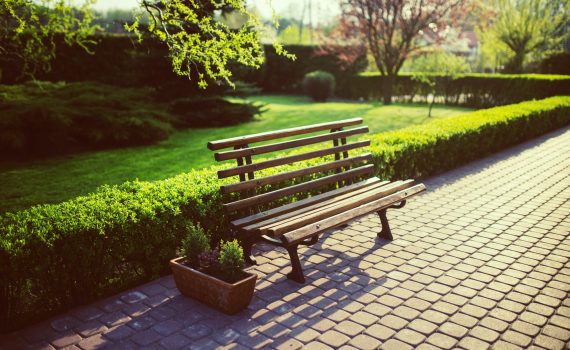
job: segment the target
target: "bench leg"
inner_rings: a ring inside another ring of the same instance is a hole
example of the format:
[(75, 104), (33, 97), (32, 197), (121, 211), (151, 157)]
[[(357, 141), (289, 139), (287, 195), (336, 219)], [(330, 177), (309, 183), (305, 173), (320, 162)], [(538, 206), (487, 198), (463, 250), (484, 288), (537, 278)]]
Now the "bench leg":
[(405, 200), (397, 204), (383, 209), (377, 212), (380, 218), (382, 228), (380, 233), (378, 235), (379, 238), (385, 238), (383, 239), (393, 240), (393, 237), (391, 231), (386, 213), (387, 213), (387, 209), (399, 209), (405, 206), (406, 202)]
[(287, 275), (288, 278), (299, 283), (304, 283), (305, 281), (297, 250), (298, 244), (286, 247), (290, 257), (292, 267), (292, 271)]
[(381, 232), (378, 233), (378, 237), (390, 240), (393, 240), (393, 238), (389, 224), (386, 214), (387, 209), (383, 209), (378, 212), (378, 213), (381, 223)]
[(252, 252), (253, 245), (254, 243), (252, 239), (244, 239), (243, 244), (244, 258), (247, 263), (253, 265), (257, 265), (256, 259), (255, 258)]

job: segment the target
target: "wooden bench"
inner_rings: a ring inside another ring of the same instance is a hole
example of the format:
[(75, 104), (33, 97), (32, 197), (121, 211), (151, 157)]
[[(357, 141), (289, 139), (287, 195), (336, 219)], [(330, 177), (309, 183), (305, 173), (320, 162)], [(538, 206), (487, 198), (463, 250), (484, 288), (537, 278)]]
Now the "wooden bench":
[[(372, 176), (375, 165), (366, 163), (372, 160), (370, 153), (349, 156), (349, 151), (356, 151), (370, 145), (370, 140), (347, 143), (347, 137), (368, 133), (368, 127), (362, 126), (346, 130), (342, 128), (362, 124), (362, 118), (350, 119), (256, 134), (209, 142), (207, 147), (211, 150), (233, 149), (215, 153), (216, 161), (237, 160), (237, 167), (217, 171), (220, 179), (239, 175), (239, 182), (221, 186), (221, 192), (225, 197), (224, 209), (231, 219), (230, 225), (235, 235), (241, 239), (247, 261), (253, 264), (252, 245), (261, 240), (286, 248), (290, 256), (292, 268), (289, 278), (301, 283), (305, 281), (297, 250), (298, 246), (316, 244), (320, 233), (337, 226), (342, 225), (358, 217), (374, 212), (379, 214), (382, 227), (378, 237), (392, 240), (392, 236), (386, 213), (387, 209), (403, 207), (409, 197), (424, 192), (424, 184), (417, 184), (412, 180), (388, 182)], [(314, 158), (321, 160), (319, 164), (290, 171), (279, 172), (273, 175), (255, 178), (259, 171)], [(321, 148), (312, 148), (308, 151), (281, 156), (269, 155), (271, 153), (319, 143)], [(288, 196), (299, 194), (317, 193), (289, 204), (279, 205), (279, 201)], [(251, 146), (253, 143), (289, 138), (284, 141)], [(265, 191), (269, 186), (280, 183), (280, 187), (271, 191)], [(262, 160), (254, 162), (252, 157), (262, 155)], [(293, 139), (291, 137), (300, 135), (305, 137)], [(331, 142), (328, 146), (322, 142)]]

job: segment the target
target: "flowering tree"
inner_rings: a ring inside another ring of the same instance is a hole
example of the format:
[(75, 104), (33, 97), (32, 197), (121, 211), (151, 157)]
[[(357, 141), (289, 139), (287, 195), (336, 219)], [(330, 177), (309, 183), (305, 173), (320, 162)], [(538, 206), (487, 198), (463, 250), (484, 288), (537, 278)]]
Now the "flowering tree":
[(383, 100), (385, 104), (391, 103), (392, 91), (395, 78), (405, 61), (411, 53), (428, 45), (442, 40), (450, 31), (451, 26), (457, 18), (464, 13), (465, 0), (342, 0), (343, 16), (343, 30), (352, 35), (356, 35), (365, 42), (369, 51), (372, 56), (377, 67), (384, 79)]

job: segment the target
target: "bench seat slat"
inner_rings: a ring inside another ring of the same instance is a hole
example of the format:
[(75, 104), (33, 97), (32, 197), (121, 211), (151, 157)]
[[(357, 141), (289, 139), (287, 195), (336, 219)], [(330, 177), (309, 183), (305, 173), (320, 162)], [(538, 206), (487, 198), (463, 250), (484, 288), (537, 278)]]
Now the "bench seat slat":
[(297, 154), (277, 158), (252, 164), (240, 166), (228, 169), (220, 170), (218, 172), (218, 178), (222, 179), (228, 177), (252, 172), (282, 165), (289, 164), (305, 160), (324, 156), (337, 153), (341, 153), (346, 151), (369, 146), (371, 141), (365, 140), (352, 143), (340, 146)]
[(395, 182), (390, 184), (361, 194), (353, 197), (348, 198), (342, 201), (301, 214), (293, 218), (286, 219), (281, 222), (261, 228), (261, 230), (270, 234), (275, 237), (279, 237), (283, 234), (324, 219), (341, 213), (368, 203), (372, 201), (378, 200), (400, 191), (406, 190), (414, 185), (413, 180)]
[(287, 219), (324, 207), (370, 191), (374, 191), (391, 183), (388, 181), (381, 181), (369, 186), (357, 188), (352, 191), (340, 194), (329, 199), (316, 202), (311, 205), (270, 218), (265, 220), (250, 224), (247, 226), (242, 227), (242, 230), (249, 232), (254, 232), (257, 234), (265, 234), (266, 228), (271, 227), (271, 225), (277, 224), (283, 222)]
[(425, 191), (425, 187), (422, 183), (409, 188), (358, 207), (342, 213), (335, 215), (314, 223), (287, 233), (283, 235), (285, 241), (289, 244), (294, 244), (302, 241), (308, 237), (347, 222), (357, 217), (385, 208), (402, 201), (412, 196)]
[(277, 190), (222, 205), (227, 212), (232, 212), (241, 209), (250, 207), (256, 205), (265, 203), (279, 199), (285, 196), (317, 188), (337, 182), (354, 178), (359, 176), (363, 176), (374, 172), (374, 164), (371, 164), (336, 174), (327, 176)]
[(349, 166), (367, 161), (371, 161), (372, 157), (371, 153), (367, 153), (362, 155), (343, 159), (297, 170), (264, 177), (222, 186), (220, 188), (222, 193), (224, 194), (246, 190), (291, 179), (302, 176), (318, 173)]
[(266, 145), (252, 147), (216, 153), (214, 155), (216, 161), (221, 161), (243, 157), (257, 155), (309, 145), (331, 140), (343, 138), (359, 134), (367, 133), (369, 130), (367, 126), (357, 128), (343, 131), (339, 131), (310, 137), (287, 141)]
[(361, 124), (363, 122), (362, 118), (354, 118), (345, 120), (324, 123), (274, 131), (255, 134), (232, 138), (208, 142), (208, 148), (211, 150), (217, 150), (237, 146), (270, 140), (275, 139), (321, 131), (334, 129)]
[(249, 216), (234, 220), (230, 224), (234, 227), (239, 228), (248, 225), (280, 215), (292, 211), (309, 206), (317, 202), (325, 200), (341, 194), (374, 185), (382, 181), (376, 177), (374, 177), (369, 179), (330, 191), (313, 196), (291, 203), (260, 213), (257, 213)]

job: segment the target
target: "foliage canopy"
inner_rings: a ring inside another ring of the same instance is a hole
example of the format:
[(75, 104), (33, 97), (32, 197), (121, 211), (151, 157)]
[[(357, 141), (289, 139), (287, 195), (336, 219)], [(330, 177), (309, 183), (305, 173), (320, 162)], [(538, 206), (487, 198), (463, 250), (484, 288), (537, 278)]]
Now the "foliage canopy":
[(94, 14), (90, 7), (96, 0), (87, 0), (81, 5), (77, 7), (70, 6), (66, 0), (1, 0), (0, 5), (0, 60), (11, 61), (16, 61), (21, 68), (22, 74), (32, 76), (39, 70), (50, 70), (50, 63), (56, 54), (55, 38), (60, 35), (68, 45), (76, 44), (82, 46), (87, 50), (89, 45), (93, 43), (89, 38), (95, 31), (97, 27), (93, 25)]

